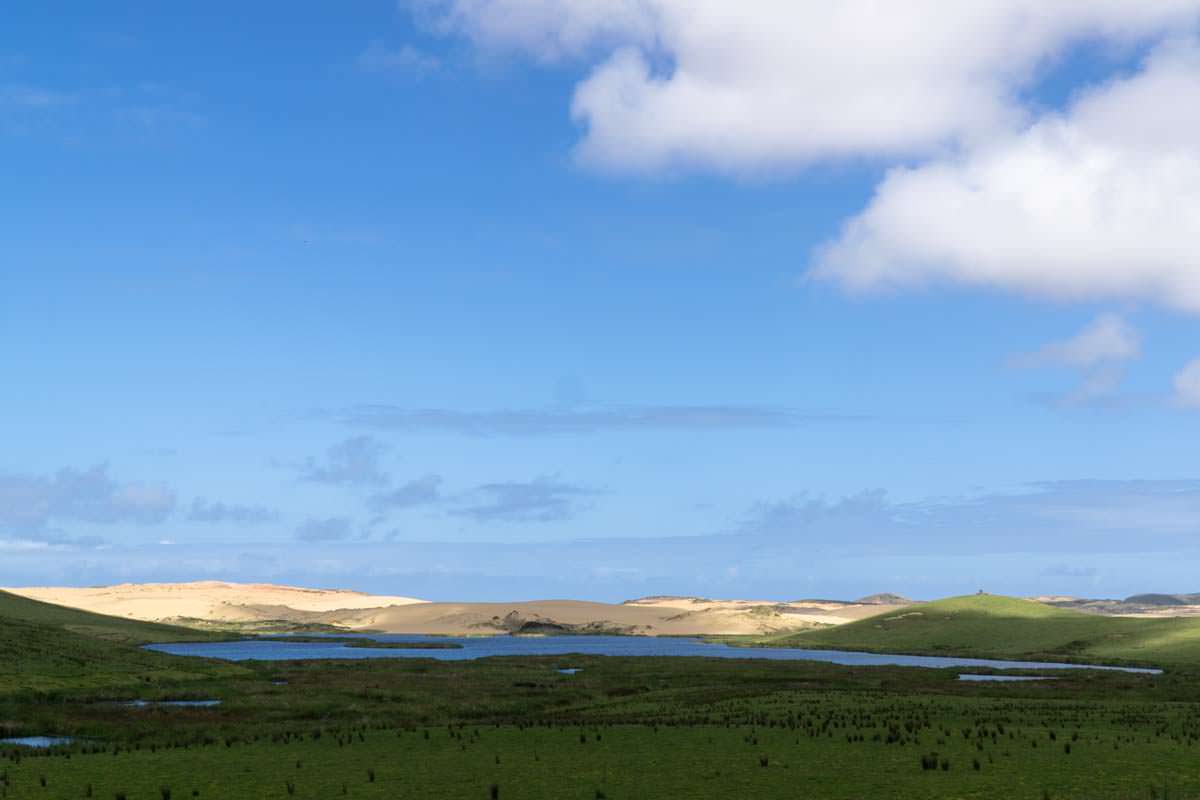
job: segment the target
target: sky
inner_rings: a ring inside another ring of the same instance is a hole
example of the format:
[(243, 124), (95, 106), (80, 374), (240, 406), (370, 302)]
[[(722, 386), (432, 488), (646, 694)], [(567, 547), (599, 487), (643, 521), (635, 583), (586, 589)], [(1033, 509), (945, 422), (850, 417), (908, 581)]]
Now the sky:
[(343, 587), (444, 600), (575, 598), (615, 601), (654, 593), (786, 599), (896, 592), (921, 599), (975, 591), (1102, 596), (1199, 590), (1200, 503), (1200, 0), (1007, 0), (814, 3), (761, 0), (364, 0), (356, 3), (13, 2), (0, 20), (0, 586), (212, 579)]

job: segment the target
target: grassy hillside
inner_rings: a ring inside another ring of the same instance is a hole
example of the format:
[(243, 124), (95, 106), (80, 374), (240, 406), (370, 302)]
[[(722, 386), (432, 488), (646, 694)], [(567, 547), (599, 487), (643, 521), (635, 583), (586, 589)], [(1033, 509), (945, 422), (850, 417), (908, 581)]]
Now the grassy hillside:
[(108, 640), (140, 644), (171, 641), (202, 640), (213, 637), (184, 628), (104, 615), (38, 601), (0, 590), (0, 621), (15, 620), (47, 626)]
[(24, 690), (44, 690), (145, 685), (207, 677), (226, 673), (241, 672), (239, 668), (190, 659), (182, 659), (142, 650), (139, 645), (152, 642), (192, 640), (210, 638), (215, 636), (181, 628), (105, 616), (35, 601), (0, 591), (0, 693)]
[(1058, 661), (1066, 660), (1200, 666), (1200, 618), (1157, 619), (1116, 618), (1091, 615), (1021, 599), (990, 595), (971, 595), (920, 604), (834, 628), (814, 630), (770, 638), (763, 643), (784, 646), (938, 655), (951, 655)]

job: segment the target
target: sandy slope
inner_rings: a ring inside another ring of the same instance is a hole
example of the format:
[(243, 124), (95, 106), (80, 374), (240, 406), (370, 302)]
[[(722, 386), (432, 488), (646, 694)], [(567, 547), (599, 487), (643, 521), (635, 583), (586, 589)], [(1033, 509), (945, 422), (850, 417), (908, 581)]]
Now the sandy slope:
[(114, 586), (81, 588), (55, 587), (12, 588), (5, 591), (42, 601), (110, 615), (152, 621), (198, 620), (237, 622), (290, 617), (286, 611), (282, 617), (273, 617), (267, 609), (275, 608), (300, 613), (327, 613), (345, 609), (357, 609), (418, 604), (424, 601), (406, 597), (381, 596), (343, 590), (310, 589), (266, 584), (244, 584), (204, 581), (188, 583), (123, 584)]
[(774, 633), (822, 625), (840, 624), (893, 609), (895, 605), (822, 601), (779, 602), (678, 597), (652, 597), (616, 604), (560, 600), (503, 603), (429, 603), (405, 597), (378, 596), (349, 591), (309, 589), (263, 584), (200, 582), (177, 584), (132, 584), (86, 588), (25, 588), (8, 590), (35, 599), (122, 617), (189, 624), (262, 623), (272, 621), (327, 625), (356, 630), (453, 635), (489, 635), (511, 633), (616, 633), (650, 635), (725, 635)]

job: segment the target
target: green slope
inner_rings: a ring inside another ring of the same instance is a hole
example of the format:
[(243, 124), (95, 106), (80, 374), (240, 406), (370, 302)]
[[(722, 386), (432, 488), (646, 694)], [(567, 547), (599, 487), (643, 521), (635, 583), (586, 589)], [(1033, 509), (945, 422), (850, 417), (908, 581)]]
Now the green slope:
[(104, 615), (30, 599), (0, 590), (0, 620), (16, 620), (54, 627), (112, 641), (120, 641), (138, 644), (175, 641), (191, 641), (211, 639), (216, 637), (179, 627)]
[(1137, 663), (1155, 665), (1200, 665), (1200, 618), (1149, 619), (1106, 617), (1062, 609), (1027, 600), (991, 595), (970, 595), (910, 606), (845, 625), (774, 637), (762, 642), (770, 645), (901, 653), (1103, 663)]
[(36, 601), (0, 591), (0, 693), (24, 690), (40, 691), (73, 688), (104, 688), (154, 684), (240, 673), (240, 668), (192, 659), (182, 659), (144, 650), (139, 647), (144, 643), (218, 638), (212, 635), (175, 627), (106, 616)]

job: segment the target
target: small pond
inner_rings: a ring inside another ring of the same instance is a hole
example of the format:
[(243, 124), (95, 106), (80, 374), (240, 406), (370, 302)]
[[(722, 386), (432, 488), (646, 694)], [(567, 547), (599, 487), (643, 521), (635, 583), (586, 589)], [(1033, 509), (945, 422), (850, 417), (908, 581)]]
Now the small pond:
[(71, 744), (74, 740), (70, 737), (36, 736), (30, 737), (17, 737), (0, 739), (0, 745), (11, 745), (34, 748), (48, 748)]
[(1046, 676), (1025, 676), (986, 674), (961, 674), (957, 677), (960, 681), (981, 682), (1022, 682), (1035, 681), (1054, 680), (1054, 678)]
[(121, 704), (125, 706), (137, 708), (160, 707), (191, 708), (197, 708), (212, 707), (220, 705), (223, 701), (215, 699), (209, 699), (207, 700), (174, 700), (166, 701), (136, 700), (126, 701)]

